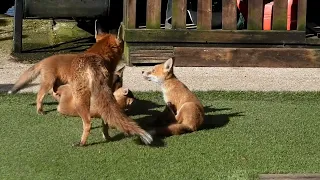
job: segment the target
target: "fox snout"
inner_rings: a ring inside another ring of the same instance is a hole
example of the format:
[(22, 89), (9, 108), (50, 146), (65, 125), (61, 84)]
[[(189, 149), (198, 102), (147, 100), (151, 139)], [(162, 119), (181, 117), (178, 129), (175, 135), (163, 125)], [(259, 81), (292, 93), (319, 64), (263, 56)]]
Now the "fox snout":
[(144, 78), (145, 79), (150, 81), (150, 78), (148, 77), (150, 74), (150, 72), (142, 71), (142, 74)]

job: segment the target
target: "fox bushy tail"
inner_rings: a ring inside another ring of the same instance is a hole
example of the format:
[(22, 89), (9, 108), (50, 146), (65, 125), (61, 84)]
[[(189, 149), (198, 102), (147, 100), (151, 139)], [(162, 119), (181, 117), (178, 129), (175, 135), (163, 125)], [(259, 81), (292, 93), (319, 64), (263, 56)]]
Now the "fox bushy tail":
[(150, 144), (153, 140), (152, 136), (144, 130), (135, 122), (127, 116), (117, 103), (112, 93), (111, 88), (107, 84), (105, 80), (106, 77), (102, 76), (103, 73), (92, 70), (96, 72), (94, 72), (92, 78), (93, 80), (91, 90), (91, 96), (94, 97), (96, 103), (99, 107), (100, 114), (105, 123), (118, 129), (118, 130), (130, 135), (138, 135), (145, 144)]
[(111, 101), (106, 107), (101, 115), (102, 119), (111, 126), (115, 127), (120, 131), (124, 132), (127, 135), (138, 135), (145, 144), (150, 144), (153, 140), (151, 135), (144, 130), (135, 122), (128, 117), (123, 112), (118, 106), (117, 104), (112, 104), (116, 102)]
[(8, 91), (8, 94), (13, 94), (17, 92), (23, 88), (28, 84), (38, 77), (40, 73), (40, 63), (38, 63), (31, 67), (22, 74), (11, 89), (11, 90)]

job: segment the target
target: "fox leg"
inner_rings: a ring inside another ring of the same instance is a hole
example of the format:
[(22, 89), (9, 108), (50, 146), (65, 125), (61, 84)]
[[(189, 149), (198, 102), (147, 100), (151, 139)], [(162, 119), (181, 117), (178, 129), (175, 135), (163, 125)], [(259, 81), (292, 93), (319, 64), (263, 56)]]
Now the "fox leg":
[(90, 133), (91, 125), (90, 106), (90, 92), (88, 91), (84, 92), (86, 93), (81, 93), (81, 95), (76, 94), (78, 93), (73, 93), (75, 101), (75, 106), (77, 111), (79, 115), (82, 119), (83, 123), (83, 130), (80, 142), (73, 145), (76, 146), (84, 146), (86, 143), (88, 136)]
[(50, 90), (53, 86), (55, 79), (53, 78), (43, 77), (45, 78), (42, 78), (40, 86), (40, 89), (37, 95), (37, 113), (40, 114), (44, 114), (43, 109), (43, 105), (42, 100), (43, 102), (44, 97)]
[(172, 122), (176, 122), (175, 118), (175, 114), (174, 111), (171, 106), (172, 105), (171, 103), (167, 103), (167, 105), (165, 107), (164, 111), (160, 113), (160, 114), (156, 119), (154, 123), (154, 125), (164, 125), (172, 123)]
[(107, 123), (104, 122), (104, 120), (102, 120), (102, 124), (103, 136), (105, 140), (110, 140), (111, 138), (108, 132), (109, 128)]

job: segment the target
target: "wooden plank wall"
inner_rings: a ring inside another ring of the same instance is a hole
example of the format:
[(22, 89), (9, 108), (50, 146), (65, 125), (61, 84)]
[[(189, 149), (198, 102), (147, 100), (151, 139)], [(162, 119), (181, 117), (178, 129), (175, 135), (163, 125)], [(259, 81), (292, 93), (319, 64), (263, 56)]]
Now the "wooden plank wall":
[(136, 0), (124, 0), (123, 16), (123, 20), (126, 28), (129, 29), (134, 29), (136, 26)]
[(172, 29), (185, 29), (186, 27), (186, 16), (187, 4), (187, 0), (173, 0), (172, 9)]
[[(274, 45), (291, 44), (305, 44), (306, 40), (305, 36), (307, 5), (307, 0), (298, 0), (298, 8), (297, 31), (287, 31), (287, 14), (288, 0), (274, 0), (272, 26), (272, 31), (263, 31), (263, 8), (264, 0), (248, 0), (248, 9), (247, 30), (237, 30), (237, 0), (222, 0), (222, 30), (212, 30), (212, 0), (198, 0), (197, 19), (197, 30), (186, 30), (186, 20), (187, 0), (173, 0), (172, 23), (172, 29), (160, 30), (161, 14), (161, 0), (147, 0), (147, 11), (146, 25), (147, 29), (136, 29), (136, 0), (126, 0), (125, 18), (127, 26), (125, 38), (126, 46), (125, 57), (132, 59), (130, 64), (159, 63), (164, 61), (170, 57), (175, 56), (177, 66), (228, 66), (239, 67), (243, 66), (250, 67), (320, 67), (320, 50), (317, 49), (277, 47)], [(235, 44), (247, 45), (247, 47), (240, 46), (238, 47), (233, 45)], [(251, 44), (258, 44), (263, 46), (257, 47)], [(270, 48), (264, 48), (265, 45), (271, 45)], [(216, 45), (210, 47), (208, 43)], [(219, 44), (225, 44), (219, 48)], [(198, 55), (195, 60), (194, 54)], [(230, 43), (230, 47), (225, 45)]]
[(146, 23), (146, 28), (149, 29), (160, 29), (161, 19), (161, 0), (147, 0), (147, 4)]
[(287, 13), (288, 1), (286, 0), (274, 0), (273, 10), (273, 14), (272, 29), (275, 30), (286, 30), (287, 28)]
[(200, 30), (211, 30), (212, 18), (212, 0), (198, 0), (197, 20), (197, 29)]
[(222, 29), (225, 30), (236, 30), (237, 28), (237, 4), (236, 6), (237, 1), (235, 0), (223, 0), (222, 3)]
[(298, 0), (298, 13), (297, 26), (297, 30), (301, 31), (305, 31), (306, 29), (306, 23), (307, 7), (307, 0)]
[(263, 0), (249, 0), (248, 3), (248, 22), (247, 26), (248, 30), (262, 30), (263, 24), (263, 20), (262, 22), (263, 16)]

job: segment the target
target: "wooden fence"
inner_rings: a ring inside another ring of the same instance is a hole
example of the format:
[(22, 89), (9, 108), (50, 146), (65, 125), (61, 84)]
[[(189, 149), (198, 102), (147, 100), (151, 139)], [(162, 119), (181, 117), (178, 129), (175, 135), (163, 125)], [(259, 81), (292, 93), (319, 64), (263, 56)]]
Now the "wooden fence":
[(125, 46), (125, 59), (131, 64), (156, 63), (162, 62), (168, 58), (173, 56), (175, 57), (177, 66), (245, 66), (280, 67), (320, 67), (320, 54), (317, 49), (307, 48), (308, 44), (305, 31), (306, 25), (307, 0), (298, 0), (297, 9), (297, 29), (293, 30), (287, 30), (287, 14), (288, 0), (274, 0), (272, 23), (272, 30), (263, 30), (263, 22), (264, 0), (247, 0), (247, 29), (243, 30), (237, 30), (237, 0), (222, 0), (222, 29), (211, 29), (212, 17), (212, 0), (198, 0), (197, 5), (197, 25), (196, 29), (192, 30), (186, 28), (186, 22), (187, 0), (173, 0), (172, 5), (172, 29), (161, 29), (161, 0), (147, 0), (146, 13), (146, 29), (137, 28), (136, 22), (137, 0), (124, 0)]

